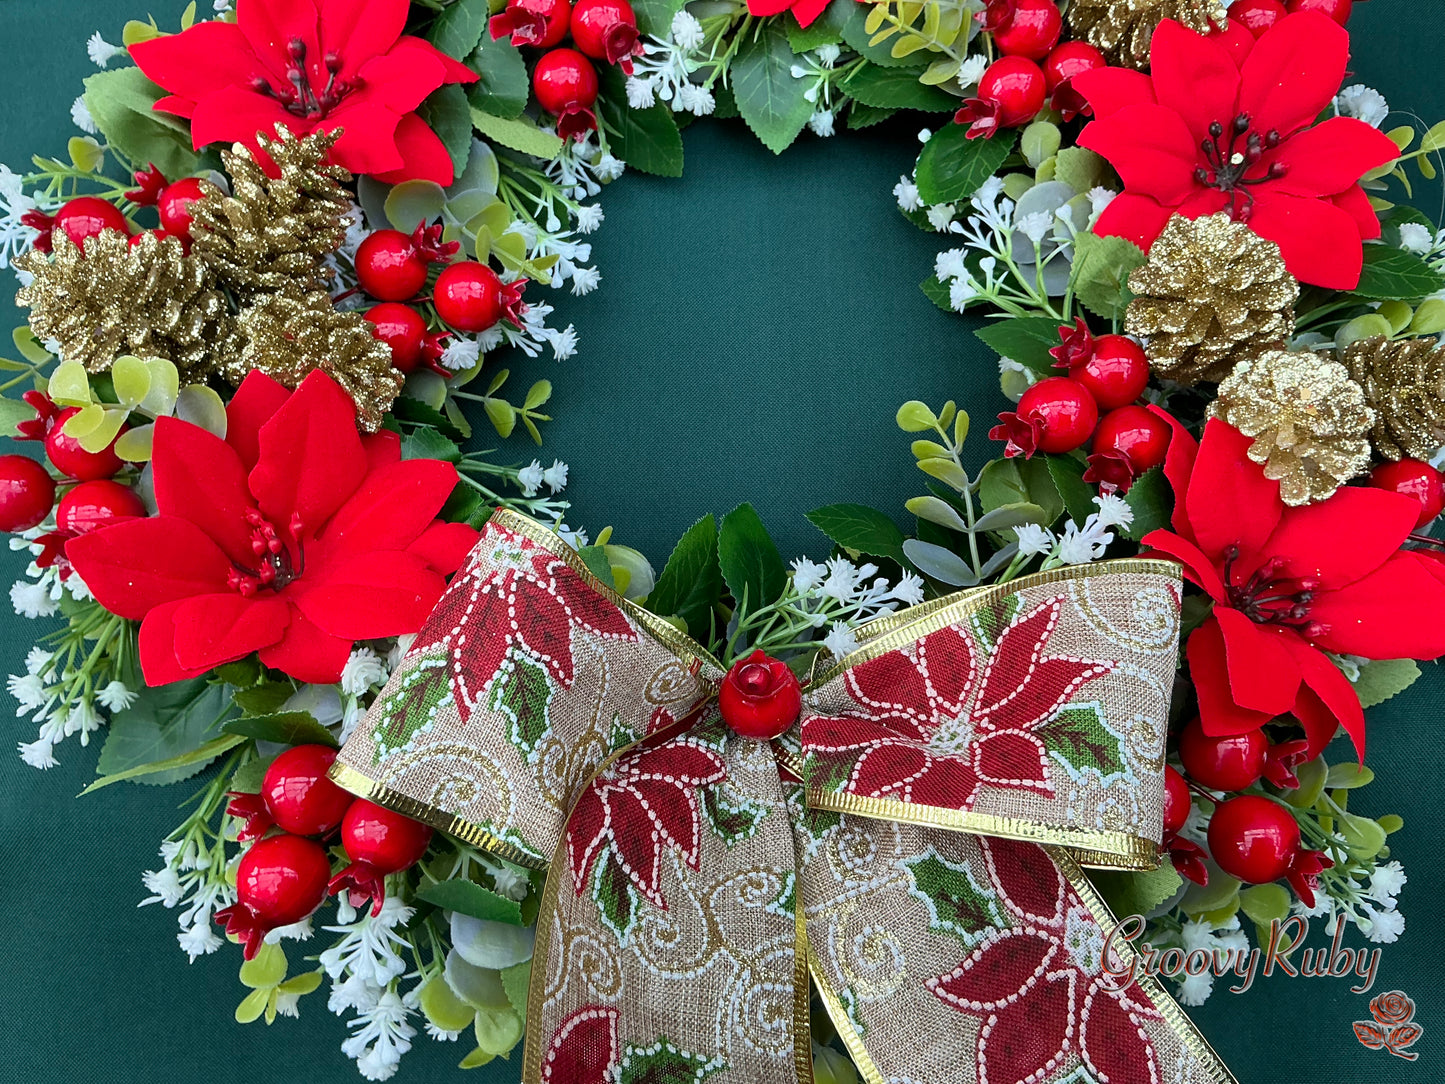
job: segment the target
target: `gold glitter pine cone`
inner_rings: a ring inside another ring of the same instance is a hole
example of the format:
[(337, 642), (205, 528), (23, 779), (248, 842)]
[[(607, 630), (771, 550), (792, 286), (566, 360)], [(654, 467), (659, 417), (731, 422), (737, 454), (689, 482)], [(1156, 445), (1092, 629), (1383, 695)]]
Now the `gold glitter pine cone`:
[(246, 339), (244, 349), (217, 365), (217, 372), (236, 385), (253, 369), (259, 369), (289, 388), (296, 388), (310, 371), (320, 369), (337, 381), (356, 402), (359, 422), (368, 433), (376, 430), (404, 383), (404, 376), (393, 367), (390, 347), (373, 336), (371, 326), (358, 311), (339, 312), (325, 291), (317, 290), (298, 296), (279, 293), (263, 296), (239, 314), (237, 322)]
[(1163, 19), (1172, 19), (1201, 34), (1206, 34), (1216, 26), (1223, 26), (1227, 18), (1226, 5), (1219, 0), (1073, 0), (1068, 7), (1067, 18), (1074, 37), (1081, 37), (1101, 50), (1112, 64), (1143, 70), (1149, 66), (1151, 41), (1155, 29)]
[(1125, 315), (1127, 332), (1145, 339), (1151, 367), (1156, 374), (1183, 384), (1223, 380), (1238, 362), (1283, 344), (1293, 331), (1299, 284), (1287, 271), (1278, 247), (1224, 213), (1193, 219), (1175, 215), (1152, 245), (1147, 263), (1133, 271), (1128, 284), (1134, 296)]
[(297, 296), (325, 286), (331, 276), (323, 261), (343, 244), (351, 201), (342, 183), (351, 179), (347, 170), (325, 163), (326, 155), (340, 132), (317, 132), (299, 139), (282, 127), (276, 139), (258, 136), (259, 146), (280, 176), (269, 176), (250, 149), (239, 143), (221, 155), (233, 187), (230, 196), (209, 181), (201, 181), (206, 196), (191, 205), (193, 254), (211, 267), (220, 281), (241, 298), (274, 291)]
[(1375, 421), (1375, 412), (1367, 405), (1364, 391), (1342, 363), (1311, 353), (1270, 350), (1253, 359), (1242, 361), (1222, 384), (1208, 411), (1254, 440), (1247, 455), (1263, 466), (1266, 477), (1281, 482), (1280, 497), (1288, 505), (1297, 506), (1327, 499), (1346, 481), (1367, 472), (1371, 459), (1370, 443), (1366, 436)]
[(122, 353), (172, 360), (183, 376), (206, 373), (212, 354), (234, 348), (235, 330), (226, 300), (205, 262), (184, 253), (180, 240), (145, 234), (134, 244), (120, 231), (108, 230), (86, 240), (83, 249), (56, 230), (53, 256), (31, 251), (15, 260), (15, 266), (33, 275), (33, 281), (18, 292), (15, 303), (30, 308), (29, 325), (39, 340), (57, 340), (62, 358), (81, 362), (89, 372), (102, 372)]
[(1344, 352), (1343, 362), (1377, 415), (1371, 436), (1378, 453), (1394, 461), (1403, 458), (1429, 459), (1445, 441), (1445, 349), (1433, 338), (1393, 341), (1384, 337), (1373, 337), (1352, 343)]

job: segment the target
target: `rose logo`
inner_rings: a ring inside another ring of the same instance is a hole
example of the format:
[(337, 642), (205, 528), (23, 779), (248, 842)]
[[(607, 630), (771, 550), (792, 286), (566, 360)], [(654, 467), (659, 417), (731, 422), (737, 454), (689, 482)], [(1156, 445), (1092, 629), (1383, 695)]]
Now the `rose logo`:
[(1413, 1061), (1419, 1057), (1418, 1053), (1407, 1049), (1423, 1036), (1423, 1026), (1413, 1021), (1415, 1006), (1413, 1000), (1402, 991), (1390, 991), (1378, 995), (1369, 1002), (1369, 1010), (1374, 1020), (1354, 1022), (1353, 1029), (1360, 1042), (1369, 1049), (1383, 1049), (1400, 1058)]

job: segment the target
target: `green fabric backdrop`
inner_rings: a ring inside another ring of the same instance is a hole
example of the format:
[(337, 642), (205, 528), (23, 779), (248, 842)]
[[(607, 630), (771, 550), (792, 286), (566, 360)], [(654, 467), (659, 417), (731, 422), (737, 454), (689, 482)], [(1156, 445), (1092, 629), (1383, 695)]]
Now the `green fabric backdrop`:
[[(516, 382), (547, 375), (558, 385), (544, 453), (572, 463), (574, 522), (595, 531), (609, 523), (660, 566), (678, 533), (705, 511), (723, 512), (745, 498), (757, 504), (787, 555), (825, 551), (801, 513), (821, 503), (852, 498), (899, 513), (917, 474), (890, 416), (903, 398), (959, 399), (976, 417), (975, 455), (988, 454), (981, 427), (1000, 406), (993, 359), (969, 333), (971, 322), (941, 314), (916, 291), (940, 245), (898, 217), (888, 191), (913, 158), (918, 117), (824, 142), (810, 137), (777, 159), (734, 122), (701, 122), (686, 132), (687, 175), (680, 181), (629, 175), (605, 191), (606, 223), (593, 240), (604, 289), (584, 300), (545, 294), (582, 333), (581, 353), (565, 365), (514, 358)], [(230, 1016), (241, 995), (233, 950), (185, 964), (169, 913), (134, 906), (144, 894), (139, 879), (190, 790), (118, 786), (77, 802), (72, 797), (93, 776), (94, 750), (63, 745), (62, 766), (42, 775), (22, 765), (11, 750), (33, 727), (13, 724), (0, 754), (0, 895), (7, 919), (0, 935), (0, 1077), (13, 1080), (356, 1081), (355, 1069), (336, 1049), (346, 1032), (318, 994), (303, 1000), (303, 1019), (238, 1027)], [(1417, 999), (1425, 1034), (1413, 1065), (1360, 1047), (1349, 1022), (1366, 1015), (1366, 998), (1348, 993), (1349, 980), (1267, 980), (1242, 997), (1219, 992), (1195, 1017), (1243, 1083), (1442, 1080), (1445, 1003), (1437, 985), (1445, 947), (1438, 769), (1440, 675), (1433, 669), (1413, 690), (1371, 714), (1371, 763), (1383, 775), (1364, 807), (1375, 815), (1395, 810), (1409, 823), (1394, 849), (1411, 877), (1401, 900), (1410, 928), (1384, 955), (1376, 991), (1401, 987)], [(95, 28), (118, 41), (121, 22), (148, 9), (110, 0), (3, 0), (0, 33), (11, 61), (0, 75), (0, 160), (23, 170), (31, 153), (63, 154), (71, 102), (89, 71), (83, 43)], [(1436, 58), (1445, 52), (1440, 2), (1373, 0), (1355, 15), (1355, 71), (1397, 105), (1432, 121), (1445, 114)], [(404, 1061), (401, 1080), (462, 1079), (454, 1065), (469, 1047), (422, 1039)], [(0, 673), (15, 672), (40, 626), (11, 615), (0, 616)], [(157, 0), (149, 9), (163, 25), (175, 25), (183, 0)], [(467, 1078), (481, 1083), (515, 1080), (515, 1069), (499, 1063)], [(20, 573), (23, 559), (0, 551), (4, 584)], [(514, 438), (503, 454), (525, 461), (534, 449)], [(1437, 188), (1419, 194), (1436, 211)]]

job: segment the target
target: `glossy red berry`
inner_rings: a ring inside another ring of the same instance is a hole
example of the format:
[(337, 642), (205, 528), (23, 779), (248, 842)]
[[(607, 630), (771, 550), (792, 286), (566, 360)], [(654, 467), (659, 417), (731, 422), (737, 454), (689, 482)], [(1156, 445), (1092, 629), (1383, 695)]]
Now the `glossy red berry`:
[(310, 915), (325, 898), (331, 862), (320, 844), (298, 836), (283, 834), (260, 840), (251, 846), (241, 858), (237, 872), (237, 903), (216, 912), (214, 920), (224, 923), (228, 932), (239, 937), (244, 946), (244, 958), (252, 959), (270, 930), (298, 922)]
[(1191, 779), (1209, 789), (1223, 791), (1239, 791), (1258, 781), (1264, 772), (1269, 748), (1268, 738), (1258, 729), (1241, 734), (1218, 736), (1206, 735), (1200, 720), (1196, 718), (1184, 726), (1179, 733), (1179, 755), (1185, 771)]
[(384, 302), (369, 309), (364, 318), (373, 324), (372, 334), (379, 340), (387, 343), (391, 350), (393, 366), (405, 374), (415, 370), (420, 362), (427, 333), (427, 322), (413, 307), (399, 302)]
[(83, 482), (73, 487), (60, 499), (56, 513), (57, 529), (76, 535), (83, 534), (112, 524), (120, 520), (145, 517), (147, 513), (144, 505), (133, 489), (109, 479), (99, 479)]
[(538, 61), (533, 73), (533, 87), (538, 101), (544, 110), (558, 116), (557, 134), (564, 138), (580, 138), (588, 131), (596, 128), (596, 123), (592, 108), (598, 95), (599, 83), (595, 69), (582, 53), (570, 48), (557, 48), (547, 53)]
[(1403, 459), (1396, 462), (1387, 462), (1378, 466), (1371, 472), (1370, 483), (1374, 487), (1408, 496), (1418, 501), (1421, 507), (1416, 526), (1421, 527), (1437, 518), (1445, 507), (1445, 475), (1425, 462), (1413, 459)]
[(1098, 421), (1098, 408), (1089, 392), (1078, 382), (1066, 377), (1051, 377), (1039, 381), (1024, 392), (1015, 412), (999, 413), (1000, 424), (990, 431), (990, 438), (1006, 442), (1005, 457), (1023, 455), (1027, 458), (1036, 452), (1063, 453), (1082, 446), (1089, 438)]
[(1263, 796), (1245, 795), (1232, 798), (1217, 806), (1210, 819), (1208, 830), (1209, 849), (1216, 863), (1228, 874), (1242, 881), (1255, 884), (1275, 881), (1288, 874), (1300, 850), (1300, 828), (1293, 815), (1281, 805)]
[(372, 914), (379, 914), (385, 895), (384, 876), (407, 869), (423, 857), (432, 835), (432, 828), (365, 799), (355, 799), (348, 808), (341, 822), (341, 842), (352, 863), (330, 880), (328, 891), (334, 895), (346, 890), (351, 905), (358, 908), (367, 897), (373, 901)]
[(1229, 7), (1229, 18), (1241, 24), (1256, 38), (1261, 36), (1287, 14), (1286, 6), (1278, 0), (1238, 0)]
[(1059, 7), (1051, 0), (1013, 0), (1011, 17), (993, 33), (994, 44), (1002, 55), (1026, 57), (1033, 60), (1043, 60), (1057, 44), (1062, 28), (1062, 17)]
[(128, 235), (131, 231), (124, 215), (112, 204), (98, 197), (82, 196), (71, 199), (63, 205), (54, 217), (52, 230), (62, 230), (72, 242), (83, 248), (84, 241), (108, 229), (113, 229)]
[(1084, 363), (1072, 369), (1071, 376), (1085, 386), (1094, 397), (1100, 409), (1108, 411), (1134, 403), (1144, 391), (1150, 375), (1148, 360), (1142, 347), (1132, 339), (1122, 335), (1108, 334), (1093, 339), (1093, 353)]
[[(112, 477), (124, 465), (114, 451), (114, 441), (101, 451), (91, 452), (84, 449), (76, 438), (66, 435), (63, 430), (67, 420), (80, 410), (76, 407), (68, 407), (59, 414), (45, 441), (46, 453), (52, 464), (65, 475), (83, 481)], [(126, 427), (122, 426), (120, 432), (124, 432)]]
[(1127, 459), (1136, 477), (1163, 463), (1172, 434), (1169, 424), (1142, 405), (1118, 407), (1103, 416), (1094, 435), (1093, 452), (1116, 452)]
[(522, 312), (526, 311), (520, 300), (525, 280), (505, 284), (490, 267), (475, 261), (464, 261), (445, 268), (436, 281), (433, 297), (437, 313), (446, 324), (460, 331), (478, 332), (494, 327), (503, 317), (519, 327)]
[(955, 115), (955, 123), (968, 124), (967, 138), (990, 138), (1000, 129), (1022, 126), (1032, 120), (1043, 107), (1046, 95), (1046, 81), (1042, 69), (1033, 61), (1021, 56), (1005, 56), (994, 62), (985, 72), (980, 82), (978, 96), (967, 100)]
[(336, 750), (320, 744), (294, 746), (278, 754), (265, 773), (260, 793), (274, 823), (289, 833), (306, 836), (324, 836), (338, 828), (354, 797), (330, 780), (327, 774), (336, 756)]
[[(148, 237), (154, 237), (159, 240), (163, 240), (170, 235), (163, 230), (159, 229), (153, 229), (149, 230), (142, 230), (132, 235), (129, 239), (128, 245), (133, 248), (138, 246)], [(182, 240), (182, 244), (185, 245), (187, 241)]]
[(1099, 49), (1085, 41), (1077, 40), (1060, 43), (1049, 53), (1043, 65), (1047, 91), (1051, 93), (1062, 83), (1088, 71), (1107, 66), (1107, 60)]
[(19, 532), (36, 526), (46, 518), (54, 503), (55, 483), (42, 464), (25, 456), (11, 454), (0, 456), (0, 531)]
[[(1288, 9), (1290, 13), (1305, 11), (1317, 11), (1328, 16), (1342, 26), (1346, 25), (1352, 13), (1353, 0), (1289, 0)], [(1229, 15), (1234, 16), (1232, 7)]]
[(572, 9), (571, 24), (572, 38), (578, 50), (590, 57), (620, 65), (626, 74), (632, 71), (631, 57), (641, 54), (636, 16), (628, 0), (578, 0)]
[(512, 46), (550, 47), (562, 41), (569, 29), (572, 9), (568, 0), (508, 0), (504, 10), (491, 17), (488, 25), (493, 41), (509, 35)]
[(1183, 775), (1170, 765), (1166, 765), (1164, 771), (1163, 831), (1166, 837), (1176, 834), (1181, 830), (1187, 821), (1191, 807), (1191, 794), (1187, 783)]
[(192, 213), (191, 206), (205, 195), (200, 179), (188, 176), (166, 186), (159, 194), (156, 206), (159, 215), (161, 228), (167, 233), (187, 241), (191, 238)]
[(761, 741), (771, 740), (786, 732), (798, 718), (802, 704), (800, 683), (788, 665), (758, 650), (734, 663), (725, 678), (719, 691), (718, 704), (723, 721), (735, 732), (744, 737)]
[(383, 301), (403, 301), (416, 296), (425, 284), (429, 266), (426, 257), (418, 250), (411, 237), (397, 230), (383, 229), (369, 234), (361, 243), (356, 253), (355, 268), (360, 286), (369, 295)]

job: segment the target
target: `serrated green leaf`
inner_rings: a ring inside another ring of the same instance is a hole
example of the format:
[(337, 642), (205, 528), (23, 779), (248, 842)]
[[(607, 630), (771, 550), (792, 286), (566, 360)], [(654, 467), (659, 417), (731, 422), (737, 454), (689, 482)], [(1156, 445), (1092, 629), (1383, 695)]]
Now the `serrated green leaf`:
[(1170, 864), (1165, 863), (1156, 869), (1148, 871), (1124, 872), (1089, 870), (1088, 878), (1116, 916), (1147, 915), (1165, 902), (1173, 898), (1183, 883), (1182, 879)]
[(1077, 297), (1090, 311), (1103, 318), (1113, 320), (1122, 319), (1132, 295), (1127, 286), (1129, 274), (1146, 262), (1147, 257), (1139, 247), (1122, 237), (1102, 236), (1087, 232), (1076, 237), (1071, 285)]
[(916, 68), (886, 68), (871, 64), (865, 64), (848, 75), (838, 86), (843, 92), (868, 106), (881, 109), (912, 109), (932, 113), (953, 112), (960, 106), (960, 99), (937, 88), (920, 83)]
[(1097, 510), (1093, 502), (1094, 492), (1091, 486), (1083, 481), (1084, 466), (1076, 460), (1065, 456), (1048, 455), (1045, 459), (1051, 478), (1063, 502), (1065, 510), (1071, 518), (1082, 525), (1089, 514)]
[(17, 427), (19, 423), (32, 420), (36, 417), (36, 410), (25, 402), (0, 396), (0, 436), (13, 437), (17, 436), (19, 432)]
[(1008, 130), (988, 139), (967, 139), (967, 126), (949, 122), (942, 125), (923, 147), (918, 160), (915, 178), (921, 199), (928, 204), (952, 203), (971, 198), (984, 182), (996, 173), (1013, 150), (1018, 139), (1016, 130)]
[(1002, 357), (1008, 358), (1041, 375), (1059, 375), (1052, 367), (1054, 360), (1048, 351), (1060, 343), (1059, 322), (1049, 317), (1013, 317), (993, 321), (975, 331), (975, 335), (991, 347)]
[(848, 550), (871, 556), (889, 557), (900, 562), (904, 560), (903, 549), (904, 535), (891, 518), (879, 510), (860, 504), (841, 503), (820, 507), (807, 513), (806, 518), (833, 542)]
[(469, 880), (449, 880), (422, 885), (416, 892), (417, 897), (444, 910), (457, 912), (476, 918), (519, 926), (523, 925), (519, 903)]
[(339, 744), (334, 735), (308, 712), (300, 711), (291, 711), (259, 716), (248, 716), (228, 721), (221, 728), (223, 732), (257, 740), (289, 745), (319, 744), (338, 749)]
[(789, 43), (795, 54), (800, 54), (824, 45), (837, 44), (843, 42), (842, 27), (849, 7), (856, 6), (853, 0), (833, 0), (826, 10), (807, 27), (802, 27), (793, 19), (782, 20), (786, 25)]
[(457, 0), (439, 14), (427, 35), (428, 40), (440, 50), (456, 60), (464, 60), (478, 45), (486, 28), (490, 12), (489, 0)]
[(648, 608), (662, 616), (676, 615), (683, 620), (694, 639), (707, 644), (712, 635), (712, 610), (722, 592), (723, 582), (718, 557), (718, 535), (716, 521), (709, 515), (697, 521), (687, 530), (674, 548), (648, 599)]
[(683, 172), (684, 148), (676, 120), (669, 105), (660, 101), (644, 109), (630, 108), (626, 101), (625, 77), (619, 69), (608, 65), (602, 72), (603, 95), (597, 101), (598, 116), (612, 140), (611, 151), (630, 166), (642, 172), (660, 176), (679, 177)]
[(432, 128), (441, 139), (453, 164), (454, 176), (461, 175), (467, 164), (473, 141), (469, 102), (466, 92), (459, 84), (449, 84), (439, 88), (428, 97), (417, 111), (419, 116)]
[(684, 6), (684, 0), (634, 0), (632, 6), (640, 33), (665, 40), (669, 38), (671, 24), (674, 17)]
[(505, 38), (493, 41), (488, 34), (483, 34), (479, 44), (467, 63), (479, 76), (478, 81), (466, 87), (466, 95), (471, 106), (485, 114), (508, 119), (520, 118), (528, 101), (529, 83), (526, 66), (520, 51)]
[(730, 68), (731, 85), (739, 112), (750, 128), (766, 146), (776, 154), (780, 153), (794, 141), (813, 112), (813, 106), (804, 96), (809, 82), (791, 76), (794, 55), (780, 20), (771, 20), (754, 36), (747, 39), (739, 50)]
[(1133, 521), (1123, 533), (1125, 537), (1137, 541), (1153, 530), (1168, 528), (1173, 508), (1173, 492), (1161, 469), (1156, 467), (1151, 469), (1134, 481), (1124, 499), (1135, 515)]
[(1095, 187), (1103, 185), (1110, 179), (1112, 171), (1106, 159), (1088, 148), (1074, 146), (1061, 149), (1055, 157), (1054, 179), (1067, 184), (1077, 194), (1085, 194)]
[(527, 1004), (532, 962), (526, 961), (500, 970), (501, 982), (509, 1002), (525, 1023), (527, 1014)]
[(556, 157), (563, 147), (563, 141), (555, 135), (543, 131), (528, 121), (501, 117), (485, 112), (473, 105), (470, 110), (473, 124), (482, 135), (514, 150), (548, 161)]
[(1371, 661), (1361, 664), (1359, 678), (1354, 684), (1354, 688), (1363, 708), (1373, 707), (1408, 689), (1421, 675), (1421, 669), (1413, 659)]
[(745, 503), (732, 510), (723, 519), (718, 536), (718, 558), (723, 577), (735, 601), (752, 613), (782, 596), (787, 579), (785, 566), (775, 544), (754, 507)]
[(420, 426), (402, 434), (401, 443), (402, 458), (407, 459), (432, 459), (455, 463), (460, 460), (460, 448), (456, 443), (432, 427)]
[(166, 93), (135, 66), (97, 72), (85, 80), (85, 102), (97, 127), (111, 146), (137, 163), (155, 163), (167, 177), (187, 176), (196, 172), (198, 157), (192, 149), (188, 124), (168, 114), (156, 112), (153, 107)]
[(209, 684), (204, 677), (153, 687), (141, 688), (131, 708), (113, 713), (96, 767), (99, 778), (81, 793), (86, 793), (122, 780), (143, 779), (147, 784), (164, 785), (190, 777), (221, 753), (247, 740), (241, 736), (221, 734), (222, 725), (237, 714), (229, 686)]
[(1445, 277), (1419, 256), (1403, 250), (1379, 244), (1366, 244), (1364, 248), (1364, 263), (1359, 283), (1350, 295), (1373, 300), (1400, 300), (1415, 303), (1445, 287)]

